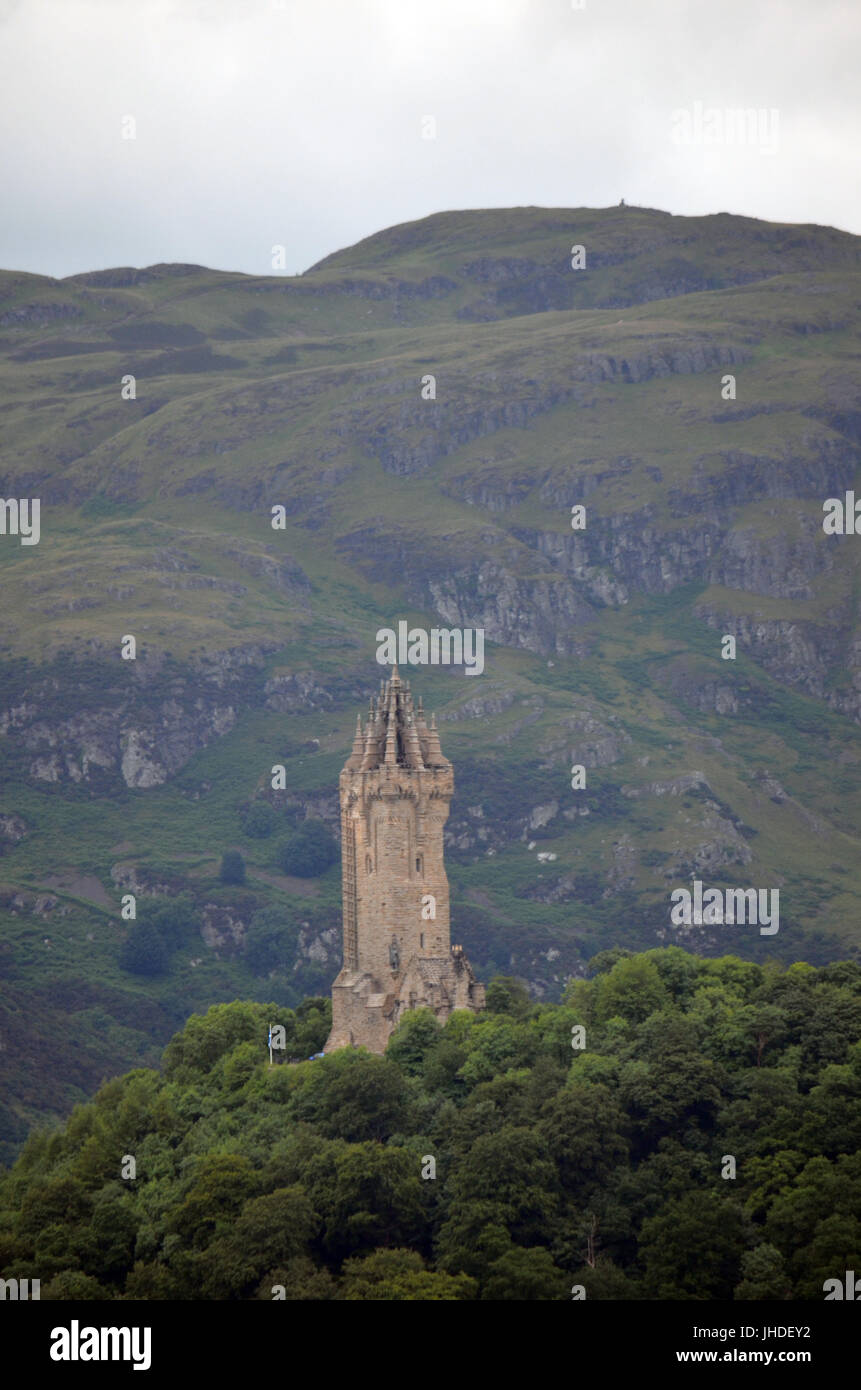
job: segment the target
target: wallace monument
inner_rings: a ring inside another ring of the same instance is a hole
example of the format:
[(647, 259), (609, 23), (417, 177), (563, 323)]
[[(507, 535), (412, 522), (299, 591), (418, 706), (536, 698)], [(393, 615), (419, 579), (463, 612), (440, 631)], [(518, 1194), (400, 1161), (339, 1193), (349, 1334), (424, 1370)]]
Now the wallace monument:
[(443, 831), (454, 787), (452, 766), (442, 753), (434, 715), (428, 725), (420, 702), (415, 710), (408, 683), (401, 682), (396, 666), (377, 699), (372, 697), (364, 730), (359, 716), (352, 752), (340, 776), (343, 902), (343, 966), (332, 987), (333, 1021), (325, 1052), (354, 1044), (380, 1054), (405, 1010), (429, 1007), (443, 1023), (455, 1009), (480, 1010), (484, 1005), (484, 986), (477, 981), (460, 947), (450, 945), (449, 888), (443, 861)]

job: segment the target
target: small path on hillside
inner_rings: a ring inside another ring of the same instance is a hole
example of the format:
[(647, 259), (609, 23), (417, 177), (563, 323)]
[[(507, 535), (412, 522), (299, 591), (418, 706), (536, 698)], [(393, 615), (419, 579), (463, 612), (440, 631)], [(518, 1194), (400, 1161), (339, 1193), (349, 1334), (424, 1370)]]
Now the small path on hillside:
[(197, 852), (174, 852), (167, 856), (162, 856), (165, 862), (197, 862), (202, 860), (206, 860), (212, 862), (218, 862), (219, 856), (210, 854), (205, 851), (199, 851)]
[(106, 891), (99, 879), (92, 875), (70, 872), (48, 876), (42, 880), (42, 885), (47, 889), (68, 894), (79, 899), (84, 899), (106, 908), (115, 908), (116, 904)]
[(288, 893), (306, 896), (319, 896), (320, 891), (319, 886), (309, 880), (294, 876), (279, 874), (255, 868), (250, 866), (246, 866), (246, 876), (260, 879)]
[(473, 903), (494, 913), (498, 921), (508, 924), (514, 924), (512, 919), (502, 914), (498, 907), (484, 890), (473, 887), (466, 890), (465, 897), (467, 902)]

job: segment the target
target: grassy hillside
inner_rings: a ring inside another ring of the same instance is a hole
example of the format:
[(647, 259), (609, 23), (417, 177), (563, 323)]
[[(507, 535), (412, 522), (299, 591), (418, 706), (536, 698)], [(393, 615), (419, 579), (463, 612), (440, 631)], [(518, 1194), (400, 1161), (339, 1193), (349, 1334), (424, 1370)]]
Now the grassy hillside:
[[(339, 964), (339, 866), (306, 880), (283, 873), (282, 845), (307, 816), (337, 827), (337, 781), (360, 709), (378, 680), (376, 629), (398, 622), (484, 628), (488, 645), (484, 674), (413, 669), (413, 687), (436, 712), (457, 785), (446, 842), (455, 931), (484, 979), (499, 971), (524, 978), (536, 998), (553, 999), (599, 949), (680, 943), (701, 954), (815, 963), (857, 956), (861, 875), (859, 538), (823, 535), (822, 502), (860, 484), (858, 399), (859, 239), (824, 227), (780, 226), (727, 215), (682, 219), (650, 209), (521, 209), (442, 214), (374, 235), (298, 277), (254, 277), (172, 265), (91, 272), (60, 281), (10, 272), (0, 274), (0, 497), (41, 499), (40, 544), (0, 535), (0, 856), (2, 1151), (8, 1158), (38, 1116), (60, 1114), (115, 1071), (149, 1064), (191, 1009), (239, 995), (295, 1007), (306, 993), (326, 993)], [(711, 885), (780, 889), (780, 930), (670, 926), (669, 893), (696, 877)], [(171, 941), (166, 971), (142, 977), (122, 968), (121, 896), (134, 890), (140, 903), (187, 895), (194, 925)], [(246, 859), (246, 885), (232, 890), (218, 881), (221, 852), (234, 846)], [(284, 919), (281, 956), (250, 951), (273, 911)], [(271, 834), (245, 833), (247, 806), (262, 799), (273, 807)], [(271, 767), (286, 766), (287, 791), (271, 791)], [(587, 767), (587, 788), (571, 790), (572, 764)], [(121, 638), (137, 637), (137, 660), (121, 660)], [(721, 659), (723, 634), (737, 638), (736, 660)], [(573, 505), (586, 506), (586, 529), (571, 530)], [(571, 269), (571, 246), (585, 246), (585, 269)], [(285, 507), (285, 528), (272, 529), (272, 507)]]

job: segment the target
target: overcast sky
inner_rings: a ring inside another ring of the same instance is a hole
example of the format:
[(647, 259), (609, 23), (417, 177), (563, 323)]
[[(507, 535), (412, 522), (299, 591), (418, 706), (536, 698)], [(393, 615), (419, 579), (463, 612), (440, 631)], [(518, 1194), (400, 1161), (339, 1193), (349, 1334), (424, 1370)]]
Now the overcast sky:
[[(584, 0), (457, 0), (0, 0), (0, 130), (2, 134), (0, 266), (60, 276), (96, 268), (175, 261), (268, 274), (273, 245), (284, 244), (291, 274), (381, 228), (445, 209), (522, 205), (569, 207), (633, 203), (691, 215), (725, 210), (775, 220), (830, 224), (861, 234), (861, 181), (858, 170), (861, 2), (850, 0)], [(735, 133), (729, 113), (741, 107), (761, 113), (755, 131)], [(134, 118), (136, 139), (122, 139), (124, 118)]]

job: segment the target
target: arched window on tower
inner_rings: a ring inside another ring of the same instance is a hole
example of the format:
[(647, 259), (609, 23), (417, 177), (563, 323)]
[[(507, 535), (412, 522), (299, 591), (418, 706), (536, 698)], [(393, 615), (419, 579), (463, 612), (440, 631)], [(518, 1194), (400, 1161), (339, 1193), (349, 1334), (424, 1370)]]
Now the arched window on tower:
[(419, 876), (423, 874), (423, 856), (417, 856), (415, 862), (416, 872)]
[(370, 855), (366, 855), (366, 871), (369, 876), (373, 872), (373, 868), (372, 859)]

